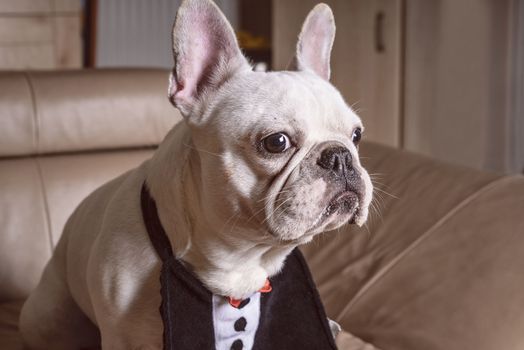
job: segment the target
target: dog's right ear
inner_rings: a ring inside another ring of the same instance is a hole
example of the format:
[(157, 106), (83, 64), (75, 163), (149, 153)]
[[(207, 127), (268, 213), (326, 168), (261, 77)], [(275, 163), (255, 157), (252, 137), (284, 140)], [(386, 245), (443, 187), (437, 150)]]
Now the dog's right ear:
[(235, 34), (230, 24), (216, 5), (210, 0), (184, 0), (178, 10), (173, 30), (173, 42), (174, 68), (170, 77), (169, 92), (169, 99), (181, 112), (186, 119), (192, 110), (205, 94), (217, 88), (224, 82), (236, 71), (243, 68), (251, 69), (238, 45)]

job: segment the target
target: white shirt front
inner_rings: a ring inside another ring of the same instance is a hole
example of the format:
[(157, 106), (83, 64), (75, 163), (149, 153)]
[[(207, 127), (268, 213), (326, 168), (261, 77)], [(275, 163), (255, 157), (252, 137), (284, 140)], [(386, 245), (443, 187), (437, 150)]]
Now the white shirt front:
[(229, 304), (228, 299), (222, 296), (213, 295), (212, 301), (213, 303), (213, 318), (215, 341), (216, 350), (250, 350), (253, 346), (256, 332), (259, 324), (260, 314), (260, 292), (257, 292), (247, 299), (243, 301), (243, 307), (236, 308)]

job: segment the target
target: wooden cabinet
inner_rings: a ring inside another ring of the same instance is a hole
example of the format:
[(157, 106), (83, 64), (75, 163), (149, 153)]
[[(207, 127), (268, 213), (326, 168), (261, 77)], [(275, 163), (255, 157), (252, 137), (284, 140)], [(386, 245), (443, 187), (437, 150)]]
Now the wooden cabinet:
[(7, 70), (77, 68), (82, 67), (81, 10), (81, 0), (0, 0), (0, 69)]
[(405, 148), (441, 159), (473, 167), (502, 171), (512, 171), (508, 167), (511, 150), (509, 129), (513, 121), (508, 108), (510, 94), (510, 41), (512, 28), (511, 12), (511, 0), (435, 0), (427, 1), (408, 0), (406, 10), (405, 75), (405, 107), (404, 118)]

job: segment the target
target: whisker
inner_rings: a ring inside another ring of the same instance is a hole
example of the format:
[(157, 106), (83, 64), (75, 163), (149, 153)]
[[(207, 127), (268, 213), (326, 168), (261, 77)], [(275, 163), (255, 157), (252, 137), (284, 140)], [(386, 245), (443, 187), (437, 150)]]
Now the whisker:
[(224, 230), (224, 229), (234, 217), (239, 215), (239, 213), (235, 213), (229, 217), (227, 221), (223, 224), (221, 229), (220, 232), (223, 232)]
[(286, 199), (275, 208), (271, 214), (262, 221), (262, 224), (265, 223), (268, 219), (273, 217), (276, 211), (284, 204), (289, 201), (293, 199), (293, 197), (291, 197)]
[(354, 110), (361, 101), (359, 100), (355, 101), (352, 105), (351, 103), (350, 108)]
[(251, 220), (252, 219), (258, 214), (267, 208), (264, 207), (266, 206), (262, 206), (262, 208), (258, 210), (250, 216), (247, 220), (247, 222), (250, 222)]
[(239, 220), (240, 216), (238, 215), (237, 215), (234, 222), (229, 231), (229, 232), (231, 236)]
[(374, 187), (374, 190), (376, 190), (395, 199), (399, 199), (400, 198), (396, 196), (378, 187)]
[(374, 215), (378, 220), (382, 220), (381, 210), (380, 208), (381, 204), (378, 199), (375, 199), (378, 197), (374, 197), (370, 204), (370, 210), (371, 208), (370, 215), (371, 219), (374, 219)]
[(369, 227), (370, 226), (366, 223), (365, 222), (364, 227), (366, 230), (368, 235), (367, 239), (372, 241), (373, 237), (373, 235), (370, 230)]
[[(280, 191), (274, 196), (277, 197), (281, 194), (291, 192), (291, 190), (283, 190), (281, 191)], [(273, 196), (271, 195), (269, 195), (257, 201), (257, 203), (264, 201)]]
[[(285, 193), (292, 192), (293, 189), (299, 187), (299, 185), (294, 185), (286, 187), (284, 190), (279, 191), (275, 196), (276, 197), (277, 197), (281, 194)], [(261, 212), (266, 209), (264, 205), (262, 208), (258, 210), (250, 216), (247, 220), (247, 222), (250, 222), (255, 216)], [(273, 195), (269, 195), (257, 201), (257, 203), (264, 201), (271, 197)]]
[(372, 179), (372, 181), (373, 185), (377, 184), (386, 187), (384, 188), (388, 188), (390, 186), (382, 182), (378, 181), (374, 179)]
[(183, 145), (188, 148), (190, 148), (196, 150), (196, 151), (208, 154), (222, 158), (223, 156), (223, 155), (202, 149), (197, 148), (192, 145), (190, 145), (186, 143), (183, 144)]

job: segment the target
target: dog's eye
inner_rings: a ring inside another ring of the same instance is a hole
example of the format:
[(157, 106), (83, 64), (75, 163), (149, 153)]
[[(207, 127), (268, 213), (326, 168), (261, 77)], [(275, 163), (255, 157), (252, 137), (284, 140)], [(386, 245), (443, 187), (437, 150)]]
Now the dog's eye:
[(268, 152), (273, 153), (281, 153), (286, 151), (290, 147), (291, 143), (288, 136), (284, 133), (279, 132), (279, 133), (272, 134), (263, 139), (263, 143), (264, 147)]
[(357, 127), (353, 132), (352, 137), (352, 141), (356, 146), (360, 142), (362, 135), (362, 129), (359, 127)]

